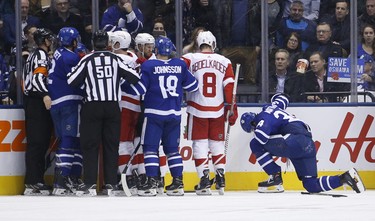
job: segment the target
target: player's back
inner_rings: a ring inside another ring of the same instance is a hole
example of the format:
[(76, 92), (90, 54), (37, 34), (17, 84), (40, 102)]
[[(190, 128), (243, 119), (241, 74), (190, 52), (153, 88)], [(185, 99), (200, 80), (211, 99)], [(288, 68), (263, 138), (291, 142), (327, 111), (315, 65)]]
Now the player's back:
[(190, 53), (183, 56), (183, 58), (188, 65), (190, 71), (191, 71), (198, 81), (199, 87), (199, 93), (192, 93), (187, 96), (188, 105), (187, 112), (199, 117), (210, 118), (215, 118), (221, 116), (224, 112), (224, 87), (229, 83), (233, 82), (234, 77), (233, 72), (232, 65), (229, 59), (221, 55), (213, 53)]
[(146, 93), (144, 97), (145, 115), (154, 114), (152, 115), (167, 116), (181, 116), (181, 109), (183, 94), (183, 89), (190, 91), (197, 88), (197, 83), (193, 75), (189, 72), (185, 63), (180, 59), (174, 58), (169, 60), (159, 60), (157, 59), (149, 60), (142, 64), (141, 71), (141, 82), (146, 88)]

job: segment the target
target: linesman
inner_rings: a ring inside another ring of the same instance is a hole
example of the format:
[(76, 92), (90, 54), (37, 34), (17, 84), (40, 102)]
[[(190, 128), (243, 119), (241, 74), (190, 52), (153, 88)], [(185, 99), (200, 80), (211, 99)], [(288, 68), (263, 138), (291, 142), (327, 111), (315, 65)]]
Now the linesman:
[(94, 52), (83, 57), (76, 67), (73, 68), (71, 73), (68, 74), (68, 83), (73, 86), (78, 87), (83, 86), (85, 91), (84, 103), (81, 111), (80, 140), (83, 157), (84, 183), (78, 187), (76, 194), (79, 196), (84, 195), (95, 196), (98, 166), (98, 153), (100, 141), (103, 145), (103, 160), (105, 188), (109, 196), (113, 190), (117, 190), (122, 188), (117, 185), (117, 163), (119, 155), (118, 151), (120, 135), (120, 130), (121, 114), (119, 104), (121, 97), (120, 83), (123, 79), (130, 84), (136, 84), (139, 80), (139, 76), (136, 71), (125, 64), (120, 57), (106, 50), (108, 43), (108, 34), (100, 30), (94, 33), (93, 40)]

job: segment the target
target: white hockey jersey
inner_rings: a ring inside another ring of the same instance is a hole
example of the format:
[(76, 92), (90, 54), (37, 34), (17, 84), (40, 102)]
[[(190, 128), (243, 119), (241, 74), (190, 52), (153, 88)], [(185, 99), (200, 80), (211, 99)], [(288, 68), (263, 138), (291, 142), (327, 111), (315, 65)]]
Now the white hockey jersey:
[(229, 84), (233, 85), (234, 81), (234, 75), (231, 61), (227, 58), (221, 55), (213, 53), (188, 53), (182, 57), (188, 65), (190, 71), (196, 78), (198, 80), (199, 88), (197, 92), (187, 94), (187, 112), (197, 117), (204, 118), (216, 118), (222, 116), (224, 113), (224, 101), (230, 103), (232, 100), (224, 100), (229, 98), (224, 95), (224, 88)]
[[(140, 101), (140, 96), (134, 95), (133, 95), (126, 93), (122, 90), (121, 95), (120, 108), (124, 108), (135, 111), (136, 112), (141, 112)], [(128, 54), (127, 55), (123, 54), (116, 54), (119, 56), (123, 59), (125, 64), (134, 69), (138, 68), (139, 66), (140, 65), (136, 62), (138, 57), (137, 56), (136, 54), (130, 51), (127, 51)]]

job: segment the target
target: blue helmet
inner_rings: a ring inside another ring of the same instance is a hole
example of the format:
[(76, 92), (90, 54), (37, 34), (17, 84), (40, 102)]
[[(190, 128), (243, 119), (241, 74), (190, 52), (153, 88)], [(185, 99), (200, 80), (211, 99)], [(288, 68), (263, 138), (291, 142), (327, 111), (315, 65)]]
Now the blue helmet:
[(256, 114), (252, 112), (244, 112), (246, 113), (242, 114), (240, 122), (242, 128), (245, 132), (250, 133), (253, 131), (256, 125), (255, 126), (254, 120), (256, 116)]
[(278, 106), (280, 109), (284, 110), (288, 107), (289, 103), (289, 96), (286, 94), (282, 93), (278, 93), (273, 96), (272, 96), (271, 100), (271, 104), (274, 105)]
[(174, 52), (176, 51), (175, 45), (173, 43), (169, 38), (162, 36), (160, 36), (156, 39), (155, 44), (155, 48), (157, 48), (157, 54), (163, 55), (165, 56), (169, 56)]
[(62, 27), (59, 32), (58, 37), (60, 41), (63, 46), (68, 46), (72, 45), (73, 41), (75, 40), (79, 41), (79, 33), (76, 28), (70, 27)]

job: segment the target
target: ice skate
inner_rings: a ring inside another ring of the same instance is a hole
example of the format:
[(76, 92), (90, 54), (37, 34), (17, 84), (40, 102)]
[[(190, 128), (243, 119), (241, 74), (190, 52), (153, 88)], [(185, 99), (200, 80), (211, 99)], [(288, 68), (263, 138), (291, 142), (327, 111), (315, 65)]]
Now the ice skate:
[(157, 194), (156, 190), (157, 188), (157, 178), (155, 177), (146, 177), (146, 182), (142, 183), (138, 188), (138, 195), (141, 196), (156, 196)]
[(173, 177), (173, 181), (172, 181), (171, 185), (166, 186), (166, 194), (169, 196), (183, 196), (184, 194), (184, 189), (183, 180), (182, 176), (180, 177)]
[(268, 180), (258, 183), (258, 192), (261, 193), (280, 193), (284, 192), (282, 177), (280, 172), (278, 172), (278, 173), (270, 175)]
[(211, 184), (209, 176), (209, 170), (204, 170), (203, 173), (204, 175), (201, 177), (200, 182), (199, 184), (195, 186), (195, 191), (197, 195), (210, 195), (212, 194), (210, 189), (212, 184)]
[(107, 184), (101, 189), (103, 189), (102, 193), (105, 195), (112, 196), (125, 196), (125, 192), (123, 190), (122, 186), (119, 184), (114, 185), (108, 184)]
[(131, 196), (136, 196), (137, 194), (137, 184), (138, 178), (136, 176), (132, 175), (128, 175), (127, 177), (126, 175), (126, 179), (127, 185), (131, 194)]
[(72, 191), (73, 186), (72, 182), (68, 176), (64, 176), (60, 173), (56, 173), (55, 176), (54, 187), (52, 193), (52, 195), (58, 196), (62, 196), (73, 195), (73, 189)]
[(215, 183), (216, 183), (215, 188), (219, 191), (219, 195), (224, 195), (225, 181), (224, 169), (218, 169), (216, 170)]
[(25, 184), (25, 189), (23, 194), (27, 196), (47, 196), (51, 194), (51, 191), (53, 189), (49, 186), (45, 184), (41, 183), (36, 183), (38, 184)]
[(79, 185), (76, 191), (76, 196), (95, 196), (97, 195), (96, 188), (97, 188), (96, 184), (90, 184), (92, 185), (82, 183), (82, 184)]
[(348, 171), (340, 175), (340, 182), (345, 185), (345, 184), (350, 186), (356, 193), (360, 193), (365, 191), (366, 189), (356, 169), (354, 168), (353, 168)]
[(158, 177), (157, 183), (157, 187), (156, 191), (157, 189), (157, 194), (159, 195), (163, 195), (164, 193), (164, 187), (165, 183), (164, 181), (164, 177)]

